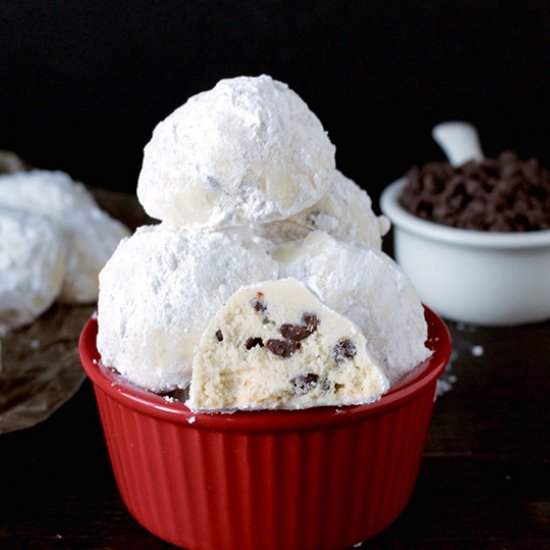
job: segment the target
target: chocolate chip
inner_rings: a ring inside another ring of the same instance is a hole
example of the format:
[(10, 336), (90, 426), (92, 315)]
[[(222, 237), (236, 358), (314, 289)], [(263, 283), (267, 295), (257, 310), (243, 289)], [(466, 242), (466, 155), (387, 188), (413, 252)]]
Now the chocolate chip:
[(286, 358), (290, 357), (294, 354), (296, 350), (300, 349), (301, 345), (299, 342), (295, 342), (291, 340), (270, 339), (266, 341), (265, 346), (274, 354), (281, 357)]
[(340, 363), (347, 359), (352, 359), (357, 353), (355, 344), (349, 339), (341, 339), (336, 344), (333, 349), (333, 355), (337, 363)]
[(254, 308), (256, 312), (261, 313), (265, 312), (267, 308), (263, 302), (264, 295), (261, 291), (256, 293), (256, 297), (252, 302), (253, 308)]
[(290, 382), (294, 389), (295, 393), (303, 394), (307, 393), (313, 389), (318, 385), (319, 377), (316, 373), (309, 373), (308, 374), (295, 377), (290, 380)]
[(257, 346), (263, 347), (263, 342), (261, 338), (257, 337), (251, 337), (246, 340), (245, 345), (246, 349), (249, 350)]
[(406, 183), (399, 198), (400, 204), (411, 213), (423, 219), (455, 227), (488, 231), (533, 231), (546, 228), (550, 222), (550, 171), (541, 166), (540, 161), (532, 158), (522, 162), (513, 151), (504, 151), (495, 159), (485, 159), (481, 161), (469, 161), (455, 168), (446, 162), (430, 162), (421, 167), (413, 167), (406, 173)]
[(266, 311), (267, 307), (261, 302), (256, 300), (253, 305), (254, 309), (258, 312), (262, 312)]
[(295, 341), (299, 341), (305, 338), (311, 334), (307, 332), (307, 329), (303, 325), (283, 324), (280, 328), (281, 333), (284, 338)]
[(317, 228), (317, 221), (320, 214), (320, 211), (314, 211), (310, 213), (309, 213), (306, 219), (306, 223), (309, 228), (313, 229)]
[(317, 330), (319, 324), (319, 320), (315, 314), (307, 313), (306, 313), (302, 316), (302, 320), (307, 329), (310, 333), (311, 334)]
[(223, 335), (222, 331), (218, 329), (215, 334), (216, 337), (219, 342), (223, 341)]
[(283, 324), (280, 328), (280, 332), (285, 339), (296, 341), (300, 341), (308, 337), (316, 331), (319, 325), (319, 321), (316, 315), (311, 313), (305, 313), (302, 317), (302, 324)]

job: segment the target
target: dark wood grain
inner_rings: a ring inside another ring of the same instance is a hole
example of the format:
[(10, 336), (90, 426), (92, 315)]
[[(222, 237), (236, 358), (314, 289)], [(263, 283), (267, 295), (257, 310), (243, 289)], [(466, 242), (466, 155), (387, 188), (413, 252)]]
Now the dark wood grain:
[[(431, 427), (418, 482), (410, 504), (392, 526), (363, 546), (374, 549), (550, 549), (550, 448), (549, 425), (550, 323), (510, 328), (481, 328), (450, 323), (455, 353), (451, 366), (456, 379), (453, 388), (436, 402)], [(90, 382), (86, 381), (78, 393), (45, 422), (31, 429), (0, 436), (0, 469), (2, 476), (0, 499), (0, 549), (48, 548), (83, 549), (166, 549), (172, 547), (149, 534), (133, 520), (120, 500), (111, 471)], [(132, 227), (147, 220), (133, 197), (96, 191), (101, 204)]]

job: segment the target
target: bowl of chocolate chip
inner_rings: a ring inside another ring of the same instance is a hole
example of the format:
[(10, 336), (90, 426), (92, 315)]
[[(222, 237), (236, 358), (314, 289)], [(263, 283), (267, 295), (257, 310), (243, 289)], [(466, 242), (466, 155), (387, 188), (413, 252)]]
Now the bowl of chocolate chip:
[(517, 325), (544, 321), (550, 318), (550, 186), (550, 172), (536, 159), (521, 160), (515, 152), (507, 151), (492, 159), (483, 157), (475, 128), (466, 123), (445, 123), (434, 127), (433, 136), (447, 154), (450, 162), (430, 162), (421, 167), (412, 167), (405, 177), (389, 185), (381, 195), (381, 209), (393, 224), (394, 252), (396, 259), (413, 282), (422, 301), (449, 320), (489, 326)]

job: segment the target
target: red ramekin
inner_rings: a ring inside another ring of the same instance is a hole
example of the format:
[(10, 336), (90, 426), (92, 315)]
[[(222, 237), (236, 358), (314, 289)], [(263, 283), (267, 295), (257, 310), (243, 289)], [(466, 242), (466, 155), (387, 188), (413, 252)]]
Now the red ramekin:
[(80, 335), (80, 355), (85, 371), (93, 383), (113, 470), (122, 498), (130, 512), (141, 525), (162, 539), (192, 550), (314, 550), (346, 548), (370, 538), (393, 522), (409, 501), (418, 473), (435, 397), (436, 382), (449, 360), (451, 345), (449, 333), (443, 321), (426, 308), (429, 336), (427, 344), (434, 354), (419, 366), (401, 383), (373, 404), (342, 407), (326, 407), (295, 411), (259, 411), (228, 414), (196, 414), (180, 402), (172, 402), (131, 385), (113, 370), (100, 367), (96, 344), (97, 322), (91, 318)]

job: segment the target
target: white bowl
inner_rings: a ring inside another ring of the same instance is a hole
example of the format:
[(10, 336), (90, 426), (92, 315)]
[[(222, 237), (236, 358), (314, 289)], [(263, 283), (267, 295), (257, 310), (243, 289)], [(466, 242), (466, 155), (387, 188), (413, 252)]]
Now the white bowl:
[(399, 205), (398, 196), (405, 183), (403, 178), (386, 187), (381, 196), (380, 204), (383, 214), (389, 218), (393, 226), (395, 258), (412, 281), (422, 301), (442, 316), (452, 320), (483, 325), (513, 325), (537, 322), (550, 319), (550, 230), (521, 233), (497, 233), (454, 228), (421, 219), (413, 215)]

